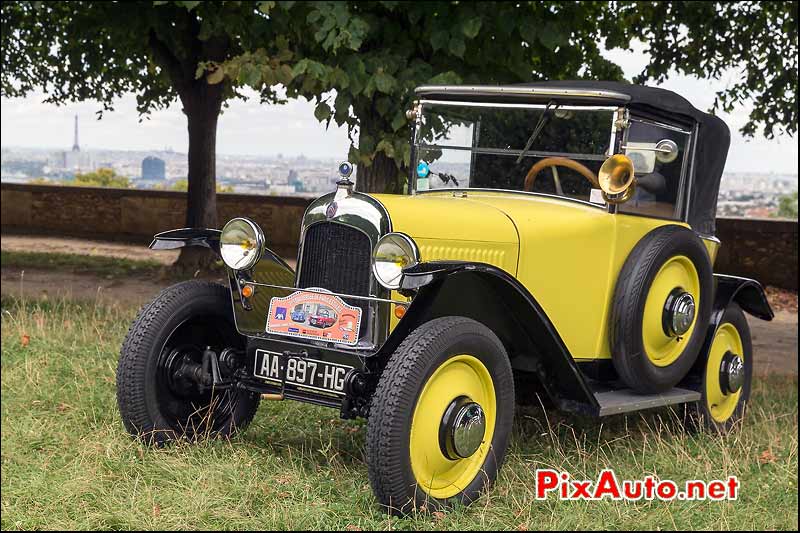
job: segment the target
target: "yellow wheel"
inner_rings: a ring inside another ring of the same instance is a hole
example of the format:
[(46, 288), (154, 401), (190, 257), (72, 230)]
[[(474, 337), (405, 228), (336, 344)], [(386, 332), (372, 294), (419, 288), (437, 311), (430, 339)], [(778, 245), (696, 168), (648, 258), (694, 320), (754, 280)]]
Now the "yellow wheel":
[(644, 310), (642, 334), (646, 357), (656, 366), (664, 367), (673, 363), (682, 353), (692, 335), (696, 320), (696, 309), (700, 303), (700, 282), (698, 273), (693, 263), (688, 257), (682, 255), (669, 258), (661, 267), (655, 277), (648, 292)]
[(380, 503), (393, 513), (402, 514), (423, 506), (429, 510), (447, 506), (456, 500), (467, 505), (480, 496), (481, 491), (495, 479), (504, 458), (513, 421), (514, 399), (513, 375), (505, 348), (494, 333), (478, 322), (462, 317), (442, 317), (424, 324), (413, 331), (390, 357), (382, 374), (373, 397), (368, 421), (367, 459), (372, 487)]
[(749, 399), (752, 376), (752, 347), (749, 327), (742, 311), (737, 304), (731, 304), (726, 310), (715, 332), (709, 348), (703, 377), (702, 400), (694, 407), (692, 425), (719, 432), (729, 431), (742, 417), (746, 403)]
[(427, 381), (417, 401), (412, 420), (409, 447), (412, 471), (419, 487), (432, 497), (440, 499), (451, 498), (466, 488), (477, 475), (490, 450), (496, 415), (496, 400), (493, 382), (488, 371), (482, 362), (472, 355), (462, 354), (450, 358), (437, 368)]
[(632, 250), (619, 274), (615, 289), (610, 318), (610, 341), (614, 366), (623, 382), (638, 392), (650, 394), (669, 390), (684, 378), (692, 368), (703, 344), (711, 309), (713, 284), (711, 264), (703, 242), (689, 229), (675, 225), (666, 225), (655, 229), (646, 235)]

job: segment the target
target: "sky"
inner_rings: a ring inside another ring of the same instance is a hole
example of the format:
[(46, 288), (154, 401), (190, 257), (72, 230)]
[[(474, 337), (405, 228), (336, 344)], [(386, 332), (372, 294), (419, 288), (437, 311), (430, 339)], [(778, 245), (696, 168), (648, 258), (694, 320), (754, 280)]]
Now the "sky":
[[(22, 98), (11, 99), (3, 97), (0, 102), (0, 145), (5, 146), (62, 149), (72, 148), (73, 116), (78, 114), (80, 125), (80, 146), (85, 149), (160, 150), (168, 147), (179, 152), (186, 152), (188, 139), (185, 118), (178, 103), (174, 103), (167, 109), (153, 113), (141, 121), (136, 110), (134, 95), (125, 95), (115, 103), (113, 112), (107, 112), (99, 122), (94, 115), (102, 107), (94, 102), (73, 103), (62, 106), (42, 103), (45, 95), (38, 93)], [(345, 158), (349, 144), (346, 128), (337, 128), (334, 123), (328, 130), (313, 117), (314, 104), (303, 99), (294, 100), (282, 105), (261, 105), (253, 91), (248, 91), (246, 100), (233, 100), (220, 118), (217, 136), (217, 149), (219, 154), (272, 156), (277, 154)], [(744, 106), (720, 115), (730, 127), (733, 138), (725, 172), (744, 172), (753, 171), (798, 174), (798, 149), (796, 139), (786, 136), (768, 140), (758, 136), (747, 140), (737, 131), (746, 121), (750, 109)], [(707, 110), (712, 105), (715, 93), (737, 78), (738, 72), (730, 71), (717, 80), (708, 80), (674, 74), (658, 86), (675, 91), (700, 109)], [(633, 51), (613, 50), (605, 52), (606, 57), (620, 65), (628, 79), (638, 74), (648, 62), (643, 43), (637, 43)]]

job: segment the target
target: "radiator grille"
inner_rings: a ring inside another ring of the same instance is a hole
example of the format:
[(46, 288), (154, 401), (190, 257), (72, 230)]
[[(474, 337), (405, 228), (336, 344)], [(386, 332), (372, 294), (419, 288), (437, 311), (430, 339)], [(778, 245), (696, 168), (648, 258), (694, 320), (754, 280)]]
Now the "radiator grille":
[[(371, 259), (371, 244), (368, 237), (359, 230), (345, 225), (328, 222), (313, 224), (306, 230), (300, 268), (299, 288), (320, 287), (334, 292), (364, 296), (369, 296)], [(368, 313), (368, 304), (365, 300), (344, 299), (347, 303), (362, 309), (361, 333), (365, 333), (365, 323)]]

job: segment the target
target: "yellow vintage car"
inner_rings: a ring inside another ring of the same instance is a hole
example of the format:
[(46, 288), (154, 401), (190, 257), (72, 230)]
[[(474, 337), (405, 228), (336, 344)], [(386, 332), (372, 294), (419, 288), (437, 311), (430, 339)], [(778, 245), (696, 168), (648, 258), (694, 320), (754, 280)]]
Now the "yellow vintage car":
[(727, 432), (741, 421), (750, 393), (754, 357), (745, 312), (768, 321), (774, 316), (759, 282), (712, 272), (720, 242), (714, 236), (716, 200), (729, 144), (728, 126), (670, 91), (621, 83), (576, 81), (504, 86), (430, 86), (418, 88), (408, 116), (413, 123), (412, 162), (406, 195), (365, 194), (354, 190), (351, 163), (342, 163), (337, 189), (312, 202), (303, 217), (296, 271), (269, 249), (270, 236), (248, 217), (233, 218), (222, 230), (191, 228), (157, 234), (152, 249), (205, 246), (218, 253), (227, 267), (229, 286), (190, 280), (167, 289), (141, 311), (123, 344), (118, 372), (118, 402), (126, 430), (152, 444), (209, 434), (228, 436), (250, 423), (261, 400), (296, 400), (337, 408), (343, 418), (366, 417), (368, 474), (378, 503), (395, 513), (472, 502), (496, 477), (507, 449), (517, 402), (533, 401), (565, 411), (599, 417), (671, 405), (696, 429)]

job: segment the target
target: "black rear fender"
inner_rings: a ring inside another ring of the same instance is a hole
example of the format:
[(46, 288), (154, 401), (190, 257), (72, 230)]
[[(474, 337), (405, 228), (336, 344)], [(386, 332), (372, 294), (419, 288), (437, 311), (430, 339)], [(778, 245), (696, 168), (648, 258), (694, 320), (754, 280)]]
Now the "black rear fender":
[(770, 321), (774, 318), (774, 313), (769, 303), (764, 289), (758, 281), (752, 279), (720, 274), (714, 274), (715, 288), (715, 298), (712, 313), (712, 321), (715, 314), (725, 310), (730, 303), (735, 302), (747, 313), (763, 320)]
[(743, 311), (762, 320), (771, 321), (774, 317), (774, 313), (769, 303), (763, 287), (758, 281), (752, 279), (721, 274), (714, 274), (714, 300), (705, 340), (696, 363), (686, 378), (682, 382), (684, 386), (698, 390), (702, 382), (702, 376), (713, 340), (721, 323), (726, 309), (734, 303), (740, 306)]

